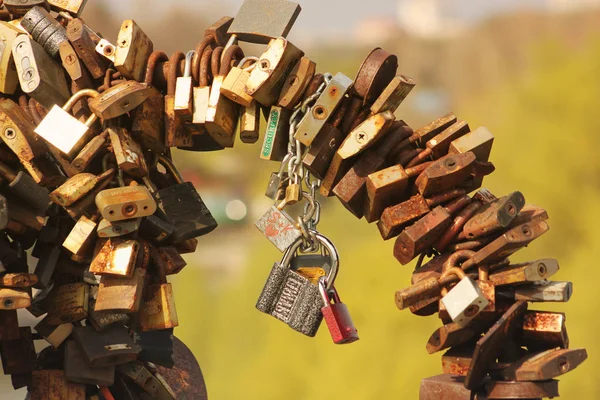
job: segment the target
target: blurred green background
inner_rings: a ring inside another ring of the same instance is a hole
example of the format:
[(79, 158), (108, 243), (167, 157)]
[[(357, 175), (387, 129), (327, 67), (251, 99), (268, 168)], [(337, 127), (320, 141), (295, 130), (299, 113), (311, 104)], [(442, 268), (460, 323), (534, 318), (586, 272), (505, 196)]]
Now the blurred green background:
[[(497, 136), (491, 159), (498, 169), (484, 184), (498, 196), (519, 189), (529, 202), (545, 207), (550, 215), (551, 232), (512, 258), (513, 263), (545, 257), (558, 257), (562, 269), (554, 279), (574, 281), (575, 293), (570, 303), (538, 307), (566, 313), (572, 348), (587, 347), (590, 360), (561, 380), (562, 399), (600, 399), (600, 382), (593, 371), (599, 367), (598, 281), (595, 261), (600, 255), (600, 160), (597, 155), (600, 143), (600, 12), (597, 1), (532, 1), (420, 0), (352, 2), (306, 0), (290, 39), (318, 63), (318, 71), (343, 72), (353, 78), (362, 60), (375, 45), (397, 53), (401, 72), (417, 80), (417, 86), (397, 115), (416, 128), (451, 110), (474, 127), (485, 125)], [(334, 198), (321, 200), (324, 206), (320, 231), (335, 240), (341, 255), (341, 271), (336, 285), (358, 328), (362, 340), (349, 346), (334, 346), (324, 326), (315, 339), (306, 338), (276, 320), (255, 310), (254, 305), (272, 265), (282, 256), (252, 225), (270, 204), (263, 195), (269, 175), (278, 165), (259, 160), (259, 145), (249, 146), (239, 142), (234, 149), (212, 154), (178, 152), (174, 157), (188, 179), (194, 182), (222, 225), (213, 234), (200, 238), (198, 253), (186, 256), (189, 266), (173, 280), (180, 325), (175, 334), (190, 346), (201, 364), (211, 399), (417, 399), (420, 379), (441, 373), (440, 354), (429, 356), (424, 349), (428, 337), (441, 324), (435, 317), (421, 318), (395, 308), (393, 293), (409, 284), (411, 266), (401, 267), (392, 256), (393, 242), (382, 242), (375, 226), (354, 218)], [(242, 1), (217, 2), (101, 1), (90, 0), (83, 19), (113, 42), (123, 19), (133, 17), (155, 42), (155, 49), (184, 51), (194, 48), (205, 27), (223, 15), (234, 15)]]

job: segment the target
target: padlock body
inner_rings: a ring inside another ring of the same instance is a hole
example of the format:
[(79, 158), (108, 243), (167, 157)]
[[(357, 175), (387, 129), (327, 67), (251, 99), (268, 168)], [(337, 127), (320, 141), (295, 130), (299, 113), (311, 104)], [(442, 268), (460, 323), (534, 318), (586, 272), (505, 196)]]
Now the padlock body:
[(167, 221), (174, 227), (174, 231), (169, 240), (173, 243), (177, 243), (200, 236), (207, 234), (214, 230), (218, 225), (214, 218), (191, 182), (186, 182), (180, 184), (159, 190), (157, 194), (157, 199), (159, 206)]
[(460, 327), (464, 327), (479, 314), (482, 310), (486, 308), (489, 303), (481, 291), (478, 285), (469, 277), (465, 277), (442, 298), (442, 302), (453, 321)]
[(272, 205), (271, 209), (256, 222), (255, 226), (282, 252), (289, 248), (302, 234), (285, 212), (280, 210), (276, 207)]
[(96, 205), (103, 218), (111, 222), (144, 217), (152, 215), (156, 212), (157, 208), (156, 202), (146, 188), (142, 186), (131, 186), (112, 189), (107, 189), (100, 192), (95, 199)]
[(317, 286), (311, 283), (310, 280), (283, 266), (279, 263), (275, 263), (256, 305), (258, 310), (270, 315), (285, 323), (293, 329), (305, 335), (312, 337), (316, 335), (323, 317), (321, 310), (324, 304)]
[(321, 309), (325, 322), (327, 325), (334, 343), (339, 344), (346, 344), (351, 343), (359, 339), (357, 330), (353, 323), (347, 306), (343, 303), (335, 303), (327, 305)]

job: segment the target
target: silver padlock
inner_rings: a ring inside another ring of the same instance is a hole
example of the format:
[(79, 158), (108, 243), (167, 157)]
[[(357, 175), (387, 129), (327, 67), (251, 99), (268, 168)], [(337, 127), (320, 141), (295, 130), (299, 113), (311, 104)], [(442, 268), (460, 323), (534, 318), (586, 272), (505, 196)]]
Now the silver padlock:
[[(278, 204), (273, 206), (257, 221), (255, 225), (264, 236), (268, 239), (282, 252), (284, 252), (295, 243), (298, 239), (302, 237), (302, 233), (293, 220), (287, 213), (283, 210), (289, 202), (285, 199)], [(312, 218), (316, 209), (315, 201), (310, 194), (304, 192), (302, 196), (307, 198), (310, 205), (309, 218)]]
[(178, 77), (176, 81), (176, 87), (174, 105), (174, 111), (176, 115), (180, 115), (185, 118), (191, 118), (193, 111), (193, 100), (192, 95), (193, 89), (192, 66), (192, 61), (196, 53), (193, 51), (189, 51), (186, 55), (184, 73), (183, 77)]
[(481, 311), (489, 304), (478, 285), (459, 268), (450, 268), (444, 272), (440, 278), (441, 280), (451, 275), (456, 275), (462, 280), (449, 291), (445, 288), (442, 291), (442, 302), (453, 322), (462, 327), (467, 326), (471, 320), (478, 316)]
[(134, 232), (138, 230), (140, 226), (142, 220), (140, 217), (135, 219), (116, 221), (110, 221), (103, 219), (98, 223), (97, 232), (98, 237), (105, 238), (110, 238), (123, 236)]

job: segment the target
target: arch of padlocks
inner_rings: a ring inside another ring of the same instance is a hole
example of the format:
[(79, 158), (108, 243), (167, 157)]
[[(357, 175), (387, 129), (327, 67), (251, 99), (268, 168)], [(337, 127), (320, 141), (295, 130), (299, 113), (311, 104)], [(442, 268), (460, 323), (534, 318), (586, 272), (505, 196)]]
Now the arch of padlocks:
[[(275, 203), (255, 225), (283, 254), (274, 265), (255, 307), (304, 335), (315, 336), (324, 318), (334, 344), (351, 344), (359, 335), (334, 286), (339, 261), (335, 245), (318, 230), (321, 206), (316, 196), (337, 197), (352, 215), (378, 225), (383, 240), (395, 239), (394, 256), (403, 266), (417, 260), (410, 287), (396, 292), (396, 306), (420, 316), (438, 315), (442, 326), (430, 336), (426, 348), (430, 354), (442, 352), (443, 374), (421, 381), (421, 399), (509, 399), (538, 399), (558, 396), (558, 377), (573, 370), (587, 358), (586, 350), (570, 348), (563, 313), (534, 310), (538, 302), (567, 302), (572, 294), (572, 283), (548, 280), (560, 269), (557, 261), (549, 258), (514, 265), (508, 258), (549, 230), (545, 209), (527, 203), (520, 191), (498, 197), (482, 187), (484, 177), (495, 170), (490, 158), (494, 136), (484, 127), (474, 129), (452, 113), (414, 130), (394, 114), (416, 83), (397, 71), (397, 57), (378, 47), (368, 54), (355, 78), (316, 72), (316, 64), (285, 38), (299, 14), (301, 6), (286, 0), (246, 0), (235, 19), (224, 17), (208, 28), (196, 50), (169, 56), (157, 50), (135, 20), (124, 20), (114, 45), (79, 19), (85, 0), (4, 0), (0, 14), (0, 178), (0, 353), (4, 373), (11, 376), (14, 389), (27, 387), (30, 400), (141, 399), (206, 399), (202, 374), (190, 351), (172, 335), (179, 322), (168, 277), (186, 267), (181, 254), (195, 251), (198, 237), (212, 232), (218, 225), (192, 184), (183, 180), (170, 157), (170, 147), (199, 152), (232, 148), (238, 135), (245, 144), (259, 141), (261, 113), (266, 117), (260, 158), (277, 162), (265, 193)], [(44, 319), (32, 328), (18, 326), (18, 308)], [(246, 56), (237, 42), (262, 44), (263, 54)], [(45, 341), (50, 345), (36, 354), (35, 341)], [(37, 259), (36, 267), (29, 268), (27, 255)]]

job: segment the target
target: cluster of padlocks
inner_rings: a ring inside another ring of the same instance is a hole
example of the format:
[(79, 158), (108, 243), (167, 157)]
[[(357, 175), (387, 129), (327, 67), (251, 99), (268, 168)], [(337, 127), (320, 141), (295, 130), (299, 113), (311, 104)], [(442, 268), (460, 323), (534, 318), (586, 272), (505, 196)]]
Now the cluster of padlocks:
[[(207, 29), (195, 50), (170, 56), (154, 50), (152, 42), (132, 19), (123, 22), (114, 45), (79, 19), (85, 0), (4, 0), (0, 14), (0, 139), (0, 207), (0, 351), (4, 373), (11, 375), (14, 389), (28, 387), (30, 399), (144, 399), (206, 398), (201, 375), (185, 346), (172, 335), (178, 321), (169, 277), (187, 266), (180, 254), (195, 252), (198, 237), (211, 232), (218, 225), (191, 183), (184, 181), (170, 158), (170, 148), (201, 152), (233, 147), (238, 132), (243, 143), (259, 141), (261, 113), (267, 119), (260, 158), (281, 163), (269, 182), (266, 195), (276, 202), (256, 224), (284, 255), (273, 268), (255, 307), (308, 336), (316, 335), (323, 318), (335, 344), (358, 341), (357, 331), (334, 286), (340, 260), (334, 244), (316, 229), (321, 216), (317, 194), (337, 196), (353, 215), (377, 223), (384, 240), (398, 236), (394, 254), (403, 265), (420, 256), (412, 287), (397, 294), (397, 305), (420, 315), (438, 314), (445, 324), (429, 341), (430, 352), (453, 347), (444, 357), (445, 373), (466, 376), (463, 389), (470, 393), (490, 382), (543, 382), (549, 388), (553, 378), (572, 369), (585, 359), (585, 350), (568, 350), (563, 314), (525, 311), (527, 301), (568, 301), (571, 284), (543, 281), (559, 268), (553, 259), (512, 266), (506, 258), (548, 230), (544, 209), (526, 205), (520, 192), (498, 199), (483, 189), (469, 197), (495, 167), (488, 161), (493, 137), (484, 127), (471, 132), (467, 124), (450, 114), (415, 132), (393, 115), (416, 83), (397, 72), (397, 57), (378, 47), (369, 54), (353, 80), (343, 74), (316, 73), (316, 64), (285, 38), (300, 11), (300, 6), (287, 0), (246, 0), (235, 19), (226, 16)], [(17, 309), (25, 309), (42, 320), (34, 328), (18, 326)], [(246, 56), (238, 41), (265, 45), (261, 56)], [(34, 343), (43, 339), (50, 345), (37, 354)], [(422, 267), (425, 255), (434, 257)]]

